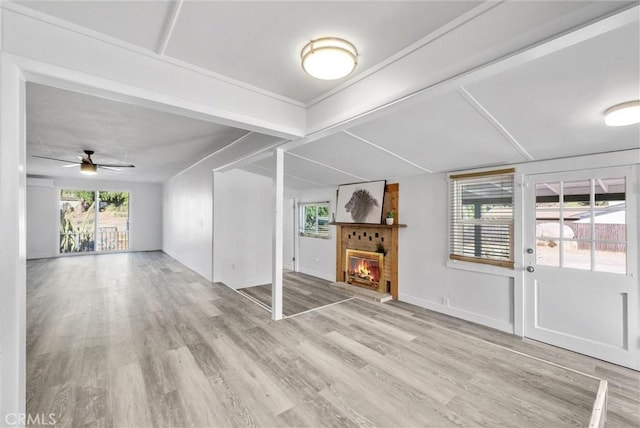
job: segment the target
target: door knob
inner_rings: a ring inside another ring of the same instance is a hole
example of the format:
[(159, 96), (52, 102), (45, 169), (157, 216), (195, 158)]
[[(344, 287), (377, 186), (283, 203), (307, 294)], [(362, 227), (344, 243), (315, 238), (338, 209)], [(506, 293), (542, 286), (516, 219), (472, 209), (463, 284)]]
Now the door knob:
[(536, 269), (532, 266), (527, 266), (526, 268), (527, 272), (533, 273), (535, 270)]
[(526, 253), (531, 254), (535, 253), (533, 252), (535, 251), (531, 248), (527, 248), (526, 251)]

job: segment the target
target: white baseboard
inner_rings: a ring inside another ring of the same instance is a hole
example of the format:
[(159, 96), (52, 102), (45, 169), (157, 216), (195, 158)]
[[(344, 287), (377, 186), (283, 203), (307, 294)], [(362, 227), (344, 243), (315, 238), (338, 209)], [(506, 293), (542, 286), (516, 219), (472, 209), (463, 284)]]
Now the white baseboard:
[(165, 249), (163, 249), (159, 250), (163, 252), (174, 259), (183, 265), (192, 270), (205, 279), (210, 282), (213, 282), (211, 277), (211, 273), (206, 273), (200, 272), (188, 263), (183, 260), (181, 260), (183, 259), (172, 252)]
[(52, 258), (60, 256), (57, 254), (35, 253), (37, 254), (28, 254), (26, 259), (29, 260), (41, 259), (48, 258)]
[(272, 278), (263, 278), (255, 277), (253, 278), (246, 279), (239, 281), (227, 280), (223, 279), (220, 281), (229, 287), (236, 290), (240, 289), (268, 284), (272, 283)]
[(300, 268), (299, 267), (298, 272), (312, 276), (333, 282), (335, 281), (335, 277), (331, 274), (326, 274), (328, 273), (313, 270), (309, 269), (304, 269)]
[(431, 310), (485, 326), (508, 333), (514, 334), (514, 325), (505, 321), (492, 318), (482, 315), (466, 311), (462, 309), (444, 305), (431, 301), (400, 293), (398, 297), (398, 300)]

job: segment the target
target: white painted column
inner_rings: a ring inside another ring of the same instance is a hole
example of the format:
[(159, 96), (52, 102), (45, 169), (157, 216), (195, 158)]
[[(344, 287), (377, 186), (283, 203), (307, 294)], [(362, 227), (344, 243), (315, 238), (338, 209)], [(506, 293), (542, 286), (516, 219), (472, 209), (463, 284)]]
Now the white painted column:
[(26, 363), (26, 198), (24, 80), (20, 70), (5, 54), (1, 54), (0, 59), (0, 193), (2, 197), (0, 201), (0, 272), (2, 276), (0, 286), (0, 427), (12, 422), (5, 420), (9, 414), (25, 413)]
[(273, 243), (272, 270), (272, 319), (277, 320), (282, 319), (283, 295), (283, 235), (284, 215), (283, 211), (284, 195), (284, 150), (277, 147), (274, 151), (275, 168), (274, 185), (275, 192), (274, 201), (275, 205), (274, 214)]
[(212, 186), (213, 191), (212, 204), (212, 263), (212, 282), (223, 282), (222, 272), (223, 270), (222, 258), (224, 249), (222, 245), (223, 235), (223, 212), (222, 208), (223, 204), (222, 199), (222, 187), (223, 173), (213, 171), (212, 176), (213, 183)]

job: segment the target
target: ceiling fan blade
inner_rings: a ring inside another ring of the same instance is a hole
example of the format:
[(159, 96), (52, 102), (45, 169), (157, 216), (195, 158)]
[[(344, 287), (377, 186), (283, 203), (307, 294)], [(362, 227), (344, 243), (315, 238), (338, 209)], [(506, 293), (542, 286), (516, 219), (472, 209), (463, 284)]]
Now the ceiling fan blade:
[(66, 165), (61, 165), (62, 168), (69, 168), (76, 167), (80, 164), (75, 163), (74, 164)]
[(114, 171), (120, 171), (120, 169), (118, 168), (113, 167), (109, 166), (101, 165), (95, 165), (99, 168)]
[(96, 166), (101, 167), (121, 168), (134, 168), (135, 166), (136, 165), (128, 164), (101, 164), (95, 163)]
[(81, 164), (81, 162), (73, 161), (49, 157), (36, 155), (32, 155), (32, 157), (40, 158), (44, 159), (57, 161), (69, 163), (77, 165)]

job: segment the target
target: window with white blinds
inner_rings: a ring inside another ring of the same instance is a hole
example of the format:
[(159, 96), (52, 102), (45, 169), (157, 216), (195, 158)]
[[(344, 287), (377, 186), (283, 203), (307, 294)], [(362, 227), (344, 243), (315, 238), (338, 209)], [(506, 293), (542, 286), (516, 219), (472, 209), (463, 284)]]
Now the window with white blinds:
[(450, 259), (487, 264), (511, 268), (514, 266), (513, 255), (513, 194), (515, 169), (500, 170), (475, 173), (453, 175), (449, 176), (450, 210)]

